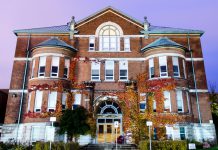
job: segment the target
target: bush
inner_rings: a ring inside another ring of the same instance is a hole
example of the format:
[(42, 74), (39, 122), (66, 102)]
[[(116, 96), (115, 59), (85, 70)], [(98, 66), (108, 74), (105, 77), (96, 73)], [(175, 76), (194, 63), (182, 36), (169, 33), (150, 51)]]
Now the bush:
[(31, 146), (27, 146), (19, 144), (13, 143), (8, 142), (10, 143), (6, 143), (0, 142), (0, 150), (27, 150), (31, 149)]
[[(52, 145), (52, 150), (79, 150), (79, 144), (77, 143), (72, 142), (68, 143), (58, 142), (53, 142)], [(44, 143), (46, 142), (37, 142), (34, 147), (34, 150), (49, 150), (50, 143), (48, 142)]]
[[(152, 149), (157, 150), (187, 150), (187, 141), (183, 140), (185, 141), (173, 141), (169, 140), (171, 141), (165, 140), (167, 141), (152, 141)], [(147, 140), (143, 141), (140, 141), (139, 146), (140, 150), (149, 150), (149, 141)]]

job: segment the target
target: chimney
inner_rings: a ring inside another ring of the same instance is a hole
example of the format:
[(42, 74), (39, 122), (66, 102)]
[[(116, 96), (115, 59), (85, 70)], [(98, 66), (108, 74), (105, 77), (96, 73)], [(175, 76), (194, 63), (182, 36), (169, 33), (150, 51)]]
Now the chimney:
[(75, 27), (75, 18), (76, 17), (72, 16), (71, 21), (69, 24), (70, 34), (70, 39), (74, 39), (73, 38)]
[(150, 24), (147, 20), (147, 17), (145, 15), (144, 20), (144, 31), (148, 31), (150, 26)]

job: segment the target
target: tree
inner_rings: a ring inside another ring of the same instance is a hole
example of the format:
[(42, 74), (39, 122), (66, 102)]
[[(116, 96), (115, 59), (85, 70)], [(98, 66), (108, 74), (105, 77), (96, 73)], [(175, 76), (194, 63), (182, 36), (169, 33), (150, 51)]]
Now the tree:
[(60, 118), (60, 128), (58, 132), (59, 134), (63, 134), (67, 133), (68, 139), (68, 141), (72, 141), (73, 138), (75, 138), (76, 142), (79, 135), (83, 135), (87, 134), (90, 130), (90, 125), (88, 124), (88, 120), (89, 116), (88, 111), (83, 107), (79, 107), (74, 110), (72, 110), (68, 109), (64, 111), (62, 116)]

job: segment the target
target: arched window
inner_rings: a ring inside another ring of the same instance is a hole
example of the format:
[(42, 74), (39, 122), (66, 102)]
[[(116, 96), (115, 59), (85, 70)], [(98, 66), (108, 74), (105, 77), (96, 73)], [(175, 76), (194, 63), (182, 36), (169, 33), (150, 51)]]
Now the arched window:
[(99, 50), (102, 51), (119, 51), (120, 49), (120, 34), (121, 34), (117, 27), (116, 27), (112, 25), (106, 25), (102, 27), (99, 32)]

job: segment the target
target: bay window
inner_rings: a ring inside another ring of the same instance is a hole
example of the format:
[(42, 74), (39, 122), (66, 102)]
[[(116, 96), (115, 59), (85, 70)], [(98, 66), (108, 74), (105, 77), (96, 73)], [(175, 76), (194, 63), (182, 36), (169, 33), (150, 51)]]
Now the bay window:
[(154, 78), (155, 77), (154, 70), (154, 59), (152, 58), (150, 59), (149, 60), (149, 78)]
[(61, 59), (58, 57), (52, 57), (51, 70), (51, 77), (58, 77), (59, 61)]
[(160, 56), (159, 59), (159, 63), (160, 73), (160, 77), (167, 77), (168, 76), (167, 67), (167, 57), (165, 56)]
[(179, 57), (172, 57), (173, 65), (173, 76), (176, 77), (180, 77), (179, 65), (178, 58)]
[(41, 110), (42, 102), (43, 92), (38, 90), (36, 92), (35, 99), (34, 112), (40, 112)]
[(54, 112), (56, 108), (57, 96), (57, 92), (51, 92), (49, 93), (48, 104), (48, 111), (50, 112)]
[(47, 57), (43, 56), (39, 58), (39, 64), (38, 77), (44, 77), (45, 75), (45, 68), (46, 62), (46, 58)]

